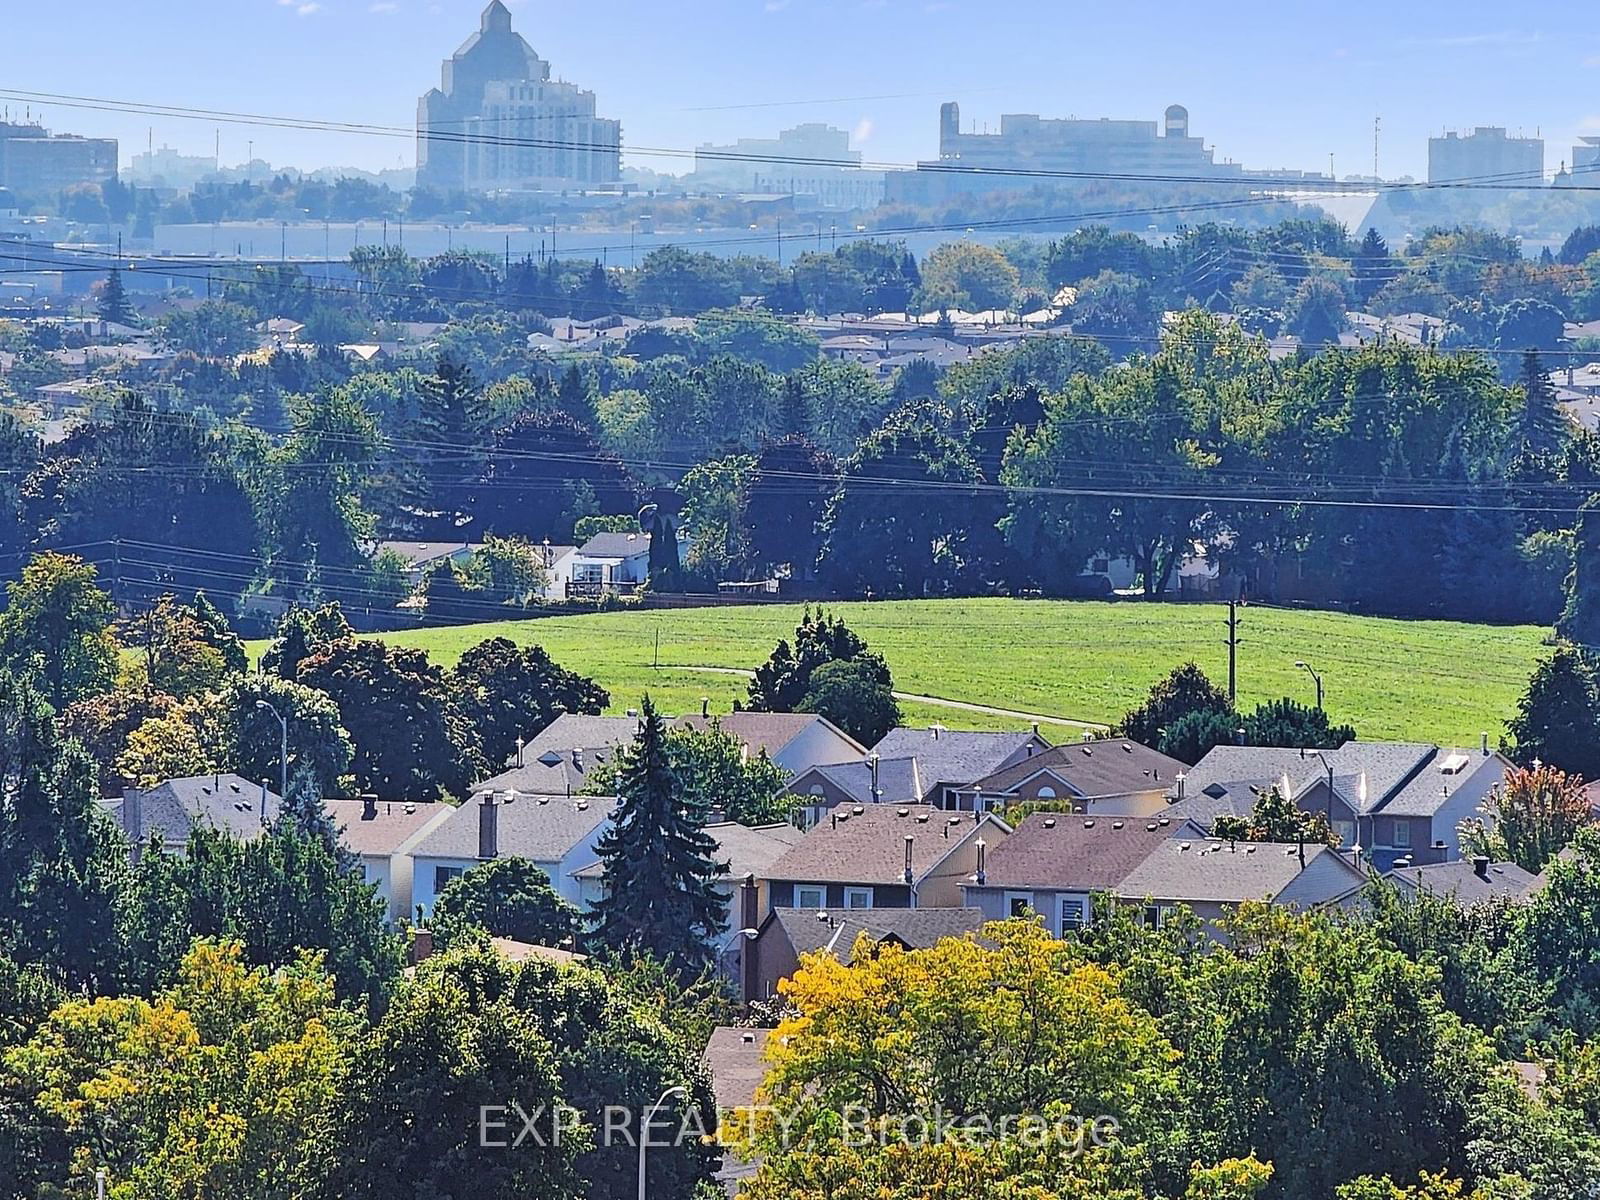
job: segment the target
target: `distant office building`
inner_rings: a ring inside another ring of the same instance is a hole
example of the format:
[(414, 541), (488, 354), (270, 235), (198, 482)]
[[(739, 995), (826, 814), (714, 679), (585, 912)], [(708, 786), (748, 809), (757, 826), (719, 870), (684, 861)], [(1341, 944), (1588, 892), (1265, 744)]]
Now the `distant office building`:
[(154, 149), (133, 156), (126, 174), (127, 181), (143, 186), (174, 189), (181, 191), (191, 189), (200, 181), (218, 173), (219, 163), (214, 157), (184, 155), (164, 145), (158, 150)]
[(861, 171), (862, 153), (849, 147), (850, 133), (822, 123), (808, 123), (780, 132), (775, 139), (743, 138), (731, 145), (704, 144), (696, 148), (695, 171), (682, 181), (690, 190), (712, 190), (786, 194), (812, 198), (823, 207), (854, 208), (875, 206), (883, 197), (883, 173)]
[(0, 122), (0, 185), (20, 195), (37, 198), (48, 196), (81, 184), (102, 184), (117, 178), (118, 144), (115, 139), (94, 139), (68, 135), (53, 135), (37, 123)]
[(1581, 137), (1580, 144), (1572, 148), (1572, 158), (1570, 170), (1566, 169), (1559, 171), (1555, 179), (1555, 185), (1559, 187), (1585, 186), (1600, 183), (1600, 137)]
[(1541, 138), (1510, 137), (1504, 127), (1477, 127), (1470, 134), (1464, 135), (1451, 131), (1429, 140), (1429, 183), (1439, 183), (1453, 180), (1493, 178), (1496, 183), (1524, 183), (1529, 187), (1544, 186), (1544, 144)]
[(577, 190), (613, 186), (620, 178), (621, 122), (596, 117), (595, 94), (551, 77), (551, 69), (512, 28), (512, 15), (501, 0), (494, 0), (483, 13), (481, 27), (443, 67), (441, 86), (420, 98), (418, 116), (418, 185), (442, 191), (494, 192), (501, 191)]
[(935, 203), (949, 194), (1053, 186), (1073, 186), (1076, 176), (1116, 174), (1121, 175), (1198, 177), (1237, 176), (1242, 172), (1235, 164), (1217, 164), (1201, 138), (1190, 135), (1188, 109), (1174, 104), (1165, 111), (1163, 122), (1135, 120), (1044, 118), (1035, 114), (1003, 114), (999, 132), (962, 131), (959, 104), (949, 101), (940, 109), (940, 155), (937, 162), (919, 162), (917, 171), (892, 173), (887, 184), (890, 200), (911, 203)]

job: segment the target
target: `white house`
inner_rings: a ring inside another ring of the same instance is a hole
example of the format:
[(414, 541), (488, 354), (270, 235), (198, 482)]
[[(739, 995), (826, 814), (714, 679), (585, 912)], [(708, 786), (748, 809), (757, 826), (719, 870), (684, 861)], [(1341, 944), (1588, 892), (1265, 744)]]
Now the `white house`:
[(378, 895), (385, 901), (392, 921), (400, 924), (412, 914), (414, 860), (411, 855), (416, 845), (458, 810), (445, 803), (380, 802), (374, 796), (353, 800), (328, 800), (324, 803), (345, 847), (359, 857), (364, 880), (377, 886)]
[(866, 748), (821, 716), (802, 713), (764, 713), (741, 711), (714, 716), (704, 704), (699, 715), (679, 718), (675, 723), (678, 728), (705, 729), (714, 726), (737, 742), (751, 755), (764, 754), (793, 778), (815, 767), (862, 761), (868, 753)]
[(585, 904), (576, 872), (598, 860), (596, 845), (611, 824), (610, 815), (616, 803), (614, 798), (542, 796), (505, 790), (481, 792), (411, 846), (413, 867), (411, 907), (430, 914), (438, 893), (450, 880), (496, 858), (524, 858), (545, 871), (558, 894), (577, 907)]

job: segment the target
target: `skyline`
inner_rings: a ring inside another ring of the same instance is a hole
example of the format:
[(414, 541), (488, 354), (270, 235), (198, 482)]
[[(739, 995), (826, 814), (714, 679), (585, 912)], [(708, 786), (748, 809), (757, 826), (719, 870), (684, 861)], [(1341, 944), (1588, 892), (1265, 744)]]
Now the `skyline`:
[[(1002, 113), (1157, 120), (1167, 103), (1183, 103), (1218, 161), (1326, 171), (1330, 151), (1337, 175), (1371, 173), (1373, 117), (1383, 117), (1379, 170), (1386, 177), (1425, 176), (1428, 136), (1488, 124), (1545, 137), (1548, 171), (1567, 159), (1576, 137), (1600, 132), (1600, 18), (1559, 30), (1505, 27), (1494, 5), (1478, 0), (1450, 7), (1450, 33), (1428, 12), (1396, 13), (1355, 0), (1336, 29), (1248, 0), (1219, 15), (1198, 13), (1182, 39), (1153, 36), (1188, 10), (1170, 3), (1136, 5), (1113, 11), (1023, 3), (997, 13), (966, 1), (708, 0), (690, 19), (635, 0), (621, 0), (607, 26), (633, 30), (626, 42), (596, 34), (594, 22), (551, 20), (547, 3), (512, 0), (518, 29), (559, 76), (597, 93), (600, 113), (622, 120), (626, 166), (681, 174), (688, 161), (627, 151), (628, 145), (685, 151), (819, 120), (845, 129), (869, 161), (907, 165), (936, 156), (938, 103), (959, 100), (966, 126), (997, 128)], [(34, 109), (55, 131), (119, 138), (123, 163), (150, 144), (210, 156), (220, 127), (222, 164), (244, 163), (249, 152), (278, 165), (380, 169), (413, 166), (416, 98), (437, 80), (439, 65), (477, 26), (482, 0), (236, 0), (221, 12), (199, 0), (168, 0), (160, 16), (136, 15), (109, 0), (85, 0), (79, 11), (106, 35), (88, 43), (52, 35), (49, 11), (31, 7), (8, 15), (21, 44), (39, 48), (7, 76), (11, 89), (391, 127), (394, 134), (333, 134), (42, 105)], [(287, 95), (272, 71), (239, 69), (237, 47), (247, 38), (253, 61), (294, 63), (299, 85)], [(1243, 50), (1246, 67), (1219, 79), (1214, 64)], [(806, 87), (776, 87), (803, 62)], [(1335, 100), (1345, 92), (1366, 98), (1360, 112)], [(60, 86), (69, 68), (94, 86)], [(718, 70), (695, 69), (709, 54)]]

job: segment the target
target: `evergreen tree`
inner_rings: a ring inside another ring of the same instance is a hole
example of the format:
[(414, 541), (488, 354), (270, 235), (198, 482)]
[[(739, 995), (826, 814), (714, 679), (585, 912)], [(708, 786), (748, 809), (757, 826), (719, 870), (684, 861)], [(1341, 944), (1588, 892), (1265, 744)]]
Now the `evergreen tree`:
[(1521, 379), (1524, 406), (1517, 420), (1519, 440), (1524, 453), (1553, 454), (1559, 451), (1565, 440), (1567, 421), (1560, 407), (1549, 375), (1544, 370), (1537, 350), (1527, 350), (1523, 357)]
[(598, 417), (594, 395), (580, 368), (576, 364), (569, 366), (562, 377), (557, 391), (557, 408), (591, 431), (598, 426)]
[(1353, 285), (1356, 296), (1361, 303), (1368, 304), (1384, 286), (1390, 273), (1389, 268), (1390, 252), (1386, 243), (1374, 226), (1369, 228), (1354, 259)]
[(1531, 767), (1535, 759), (1590, 780), (1600, 778), (1600, 701), (1594, 669), (1583, 653), (1573, 645), (1558, 645), (1553, 654), (1538, 664), (1517, 707), (1517, 715), (1506, 723), (1506, 738), (1502, 746), (1520, 766)]
[(136, 315), (126, 292), (119, 268), (113, 267), (109, 272), (99, 300), (97, 315), (101, 321), (124, 325), (133, 325), (136, 319)]
[(713, 861), (718, 843), (704, 831), (705, 803), (681, 788), (669, 758), (665, 722), (646, 695), (638, 734), (633, 744), (622, 753), (617, 779), (619, 802), (612, 826), (597, 844), (607, 896), (596, 905), (597, 941), (617, 951), (647, 951), (687, 974), (697, 973), (708, 962), (712, 941), (725, 927), (725, 902), (714, 887), (718, 876), (727, 867)]
[(652, 590), (663, 591), (680, 590), (682, 583), (682, 566), (675, 518), (658, 509), (652, 522), (650, 551), (648, 563), (648, 576)]
[(1575, 538), (1574, 567), (1567, 581), (1565, 607), (1556, 625), (1558, 635), (1582, 648), (1595, 652), (1600, 649), (1600, 494), (1585, 502), (1580, 511)]
[(478, 416), (477, 409), (479, 390), (471, 370), (451, 355), (445, 354), (437, 359), (434, 375), (422, 381), (419, 398), (420, 410), (418, 424), (424, 436), (448, 443), (452, 447), (465, 446), (472, 443)]

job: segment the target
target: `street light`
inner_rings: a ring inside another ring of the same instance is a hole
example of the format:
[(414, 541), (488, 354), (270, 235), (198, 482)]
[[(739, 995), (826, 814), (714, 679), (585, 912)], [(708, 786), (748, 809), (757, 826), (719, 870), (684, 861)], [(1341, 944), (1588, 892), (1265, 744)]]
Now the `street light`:
[(1311, 675), (1314, 681), (1316, 689), (1316, 706), (1319, 712), (1323, 710), (1324, 702), (1324, 691), (1322, 678), (1310, 664), (1304, 661), (1296, 661), (1295, 666)]
[(688, 1095), (686, 1087), (681, 1086), (673, 1086), (664, 1091), (660, 1097), (647, 1111), (640, 1129), (639, 1145), (638, 1200), (646, 1200), (646, 1153), (649, 1142), (649, 1131), (657, 1111), (664, 1106), (670, 1097), (676, 1095), (687, 1099)]
[(287, 741), (287, 720), (271, 703), (263, 699), (258, 699), (255, 703), (256, 709), (270, 711), (280, 724), (280, 804), (287, 799), (287, 774), (288, 764)]

